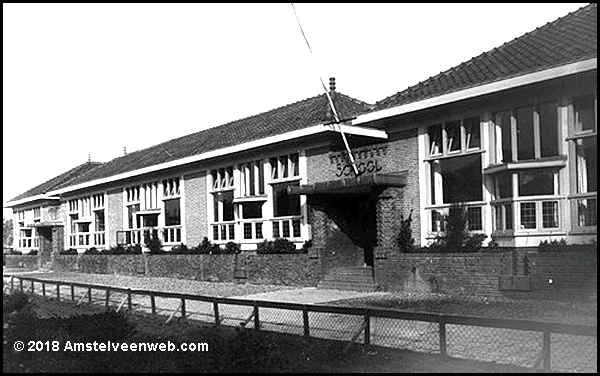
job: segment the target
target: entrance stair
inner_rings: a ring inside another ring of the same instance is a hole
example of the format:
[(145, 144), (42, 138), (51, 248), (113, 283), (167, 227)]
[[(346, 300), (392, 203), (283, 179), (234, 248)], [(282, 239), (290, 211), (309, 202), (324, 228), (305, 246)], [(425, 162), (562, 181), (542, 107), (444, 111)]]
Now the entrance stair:
[(330, 289), (356, 291), (367, 292), (372, 292), (376, 291), (377, 285), (374, 280), (372, 267), (364, 266), (358, 266), (356, 267), (342, 267), (332, 268), (329, 273), (316, 285), (320, 289)]

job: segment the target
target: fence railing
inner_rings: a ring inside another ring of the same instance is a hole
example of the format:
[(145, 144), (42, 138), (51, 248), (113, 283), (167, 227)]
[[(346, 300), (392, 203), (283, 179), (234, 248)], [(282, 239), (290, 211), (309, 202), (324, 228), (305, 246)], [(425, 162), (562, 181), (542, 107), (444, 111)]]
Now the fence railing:
[[(215, 325), (253, 325), (254, 329), (277, 331), (313, 337), (348, 341), (347, 348), (355, 342), (364, 344), (407, 349), (424, 352), (437, 353), (447, 356), (515, 365), (548, 371), (577, 372), (597, 372), (597, 326), (564, 324), (523, 320), (487, 318), (415, 312), (250, 300), (138, 289), (46, 279), (25, 276), (5, 275), (4, 289), (14, 290), (17, 279), (21, 291), (36, 292), (35, 285), (37, 283), (43, 297), (56, 297), (59, 301), (64, 293), (60, 290), (68, 287), (67, 298), (80, 304), (86, 300), (90, 304), (100, 302), (108, 308), (113, 304), (118, 304), (117, 312), (127, 303), (128, 309), (147, 309), (153, 314), (166, 313), (170, 322), (178, 313), (181, 320), (196, 315), (198, 320), (211, 322)], [(47, 285), (56, 286), (48, 295)], [(142, 303), (143, 298), (149, 298), (148, 306)], [(116, 294), (123, 295), (115, 301)]]

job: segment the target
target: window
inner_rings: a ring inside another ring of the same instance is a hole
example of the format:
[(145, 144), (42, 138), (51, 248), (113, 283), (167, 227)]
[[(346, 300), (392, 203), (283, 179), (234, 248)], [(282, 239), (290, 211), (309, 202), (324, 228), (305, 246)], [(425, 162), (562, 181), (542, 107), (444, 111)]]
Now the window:
[(299, 186), (299, 181), (294, 183), (285, 183), (273, 184), (274, 217), (291, 216), (300, 215), (300, 195), (288, 195), (287, 190), (288, 185)]
[(35, 207), (33, 210), (33, 217), (36, 218), (40, 218), (41, 216), (41, 207)]
[(142, 205), (143, 203), (142, 209), (144, 210), (155, 209), (159, 209), (158, 200), (158, 182), (153, 182), (151, 183), (143, 184), (142, 187), (143, 196)]
[(518, 188), (518, 196), (527, 196), (550, 195), (558, 194), (558, 177), (556, 172), (546, 169), (541, 169), (537, 170), (529, 170), (518, 172), (518, 179), (519, 183)]
[(482, 200), (482, 179), (481, 158), (480, 154), (474, 154), (430, 161), (431, 180), (430, 184), (431, 190), (431, 203), (436, 204), (453, 203)]
[(170, 178), (172, 179), (163, 180), (162, 184), (163, 186), (163, 197), (176, 197), (180, 196), (180, 187), (179, 178)]
[(92, 196), (92, 200), (93, 208), (95, 209), (104, 207), (104, 194), (97, 194)]
[(171, 199), (164, 201), (165, 213), (165, 225), (170, 226), (181, 225), (180, 201), (180, 199)]
[(95, 230), (96, 232), (100, 232), (105, 231), (105, 214), (104, 210), (97, 210), (99, 211), (95, 211)]
[(68, 201), (69, 211), (70, 212), (78, 212), (78, 199), (72, 199)]
[(228, 166), (218, 169), (212, 170), (211, 173), (212, 185), (212, 189), (215, 190), (234, 189), (234, 181), (233, 166)]
[(299, 175), (299, 153), (294, 153), (296, 154), (285, 155), (268, 159), (271, 169), (271, 180), (277, 180), (298, 177)]
[(262, 160), (258, 160), (238, 165), (240, 171), (242, 184), (241, 187), (241, 195), (246, 196), (263, 195), (265, 192), (264, 165)]
[(469, 216), (469, 228), (474, 231), (483, 229), (483, 211), (481, 206), (473, 206), (474, 202), (483, 201), (483, 180), (481, 156), (481, 128), (479, 115), (445, 122), (427, 127), (427, 143), (429, 150), (429, 157), (427, 163), (428, 200), (430, 205), (435, 207), (428, 208), (430, 219), (429, 230), (435, 232), (444, 231), (445, 225), (445, 215), (448, 205), (454, 203), (468, 203), (467, 208)]
[(570, 154), (574, 162), (574, 169), (572, 179), (574, 182), (575, 193), (572, 199), (572, 211), (574, 209), (575, 227), (590, 227), (597, 226), (597, 113), (597, 100), (595, 95), (586, 95), (573, 98), (573, 121)]
[(229, 221), (234, 221), (234, 215), (233, 192), (228, 190), (227, 192), (214, 193), (214, 216), (213, 220), (216, 222)]
[(134, 205), (129, 205), (127, 206), (128, 224), (128, 228), (131, 229), (139, 228), (139, 226), (136, 213), (141, 210), (140, 209), (140, 204), (132, 204)]
[(535, 106), (524, 107), (497, 113), (495, 117), (496, 131), (496, 163), (507, 163), (518, 161), (530, 160), (559, 155), (559, 146), (558, 107), (556, 102), (540, 103)]
[(427, 127), (427, 133), (429, 149), (429, 156), (443, 155), (480, 149), (480, 119), (478, 116), (463, 119), (450, 121), (434, 125)]

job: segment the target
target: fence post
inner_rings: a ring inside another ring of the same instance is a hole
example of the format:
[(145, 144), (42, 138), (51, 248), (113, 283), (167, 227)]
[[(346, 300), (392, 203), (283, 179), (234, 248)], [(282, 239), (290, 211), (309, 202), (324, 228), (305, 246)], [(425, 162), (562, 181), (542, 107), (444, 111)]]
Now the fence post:
[(20, 288), (21, 292), (23, 292), (23, 279), (21, 278), (19, 278)]
[(255, 300), (254, 303), (254, 329), (256, 330), (260, 330), (259, 311), (258, 303)]
[(309, 319), (307, 307), (305, 304), (303, 307), (302, 313), (303, 311), (303, 317), (304, 335), (306, 338), (310, 337), (309, 326)]
[(14, 276), (11, 276), (11, 294), (14, 290)]
[(74, 286), (71, 282), (70, 289), (71, 287), (71, 300), (74, 301), (75, 299), (75, 293)]
[(106, 308), (109, 308), (109, 293), (110, 291), (107, 287), (106, 292), (105, 302)]
[(213, 305), (215, 320), (215, 324), (216, 326), (220, 325), (219, 313), (218, 306), (218, 302), (216, 299), (213, 301)]
[(42, 282), (42, 292), (44, 299), (46, 296), (45, 282)]
[(151, 306), (152, 314), (156, 314), (156, 310), (155, 297), (152, 293), (150, 296), (151, 304)]
[(447, 356), (447, 352), (446, 331), (446, 324), (443, 316), (439, 316), (439, 322), (438, 320), (439, 326), (440, 350), (441, 355), (443, 356)]
[(88, 303), (91, 304), (92, 302), (92, 291), (91, 287), (88, 287)]
[(31, 280), (31, 292), (33, 295), (34, 291), (34, 282), (35, 281)]
[(60, 285), (61, 284), (57, 283), (57, 287), (56, 294), (57, 301), (60, 301)]
[(551, 333), (548, 331), (544, 331), (543, 334), (543, 344), (542, 351), (543, 355), (542, 364), (543, 370), (550, 373), (551, 367)]
[(182, 319), (186, 319), (186, 314), (185, 299), (183, 296), (181, 299), (181, 317)]
[(368, 310), (367, 310), (364, 317), (365, 322), (364, 337), (364, 345), (366, 346), (370, 345), (370, 315)]
[(132, 300), (131, 289), (128, 289), (128, 308), (131, 312), (132, 308)]

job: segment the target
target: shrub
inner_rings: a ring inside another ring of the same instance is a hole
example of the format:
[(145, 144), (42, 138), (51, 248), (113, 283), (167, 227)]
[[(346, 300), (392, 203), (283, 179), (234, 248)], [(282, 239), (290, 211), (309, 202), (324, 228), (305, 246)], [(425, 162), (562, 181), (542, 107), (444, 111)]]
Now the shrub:
[(33, 256), (38, 255), (38, 250), (34, 249), (32, 250), (27, 254)]
[(405, 219), (401, 214), (400, 229), (397, 239), (397, 244), (401, 252), (410, 253), (414, 251), (414, 239), (412, 235), (412, 231), (411, 227), (413, 210), (411, 210), (409, 216)]
[(458, 203), (453, 203), (449, 209), (446, 226), (445, 237), (446, 247), (448, 248), (448, 252), (461, 252), (464, 244), (468, 237), (467, 226), (467, 211), (465, 205)]
[(70, 248), (70, 249), (60, 251), (59, 254), (62, 255), (77, 255), (78, 253), (76, 249), (74, 249)]
[(473, 234), (468, 236), (462, 248), (462, 252), (470, 253), (474, 252), (478, 252), (480, 251), (482, 247), (481, 246), (483, 242), (486, 238), (487, 236), (484, 234)]
[(84, 252), (84, 255), (99, 255), (100, 253), (97, 249), (96, 247), (92, 247), (88, 249)]
[(108, 255), (127, 255), (142, 254), (142, 249), (140, 245), (139, 244), (135, 244), (135, 245), (126, 246), (120, 245), (114, 246), (103, 252), (101, 253)]
[(257, 249), (257, 254), (288, 254), (303, 253), (305, 248), (298, 250), (294, 243), (285, 238), (277, 238), (273, 241), (267, 241), (266, 239), (262, 242), (258, 244)]
[(226, 243), (224, 250), (224, 253), (227, 254), (236, 254), (241, 252), (240, 244), (233, 242), (229, 241), (231, 242)]
[(21, 251), (13, 249), (11, 249), (5, 254), (10, 255), (22, 255), (23, 253)]
[(212, 244), (208, 238), (204, 237), (197, 247), (194, 247), (190, 249), (190, 253), (193, 254), (205, 254), (218, 253), (220, 250), (218, 245), (216, 244)]
[(545, 252), (559, 252), (566, 251), (567, 249), (567, 243), (565, 239), (561, 239), (560, 241), (554, 240), (550, 242), (546, 241), (541, 241), (539, 245), (538, 246), (538, 252), (542, 253)]
[(300, 251), (302, 253), (308, 253), (308, 251), (312, 246), (312, 240), (308, 240), (304, 242)]
[(145, 246), (149, 249), (151, 254), (161, 254), (165, 253), (162, 249), (162, 243), (158, 236), (157, 232), (152, 230), (150, 236), (145, 236), (144, 238), (144, 242)]
[(175, 254), (191, 254), (191, 251), (185, 244), (181, 243), (181, 244), (173, 246), (170, 253)]

